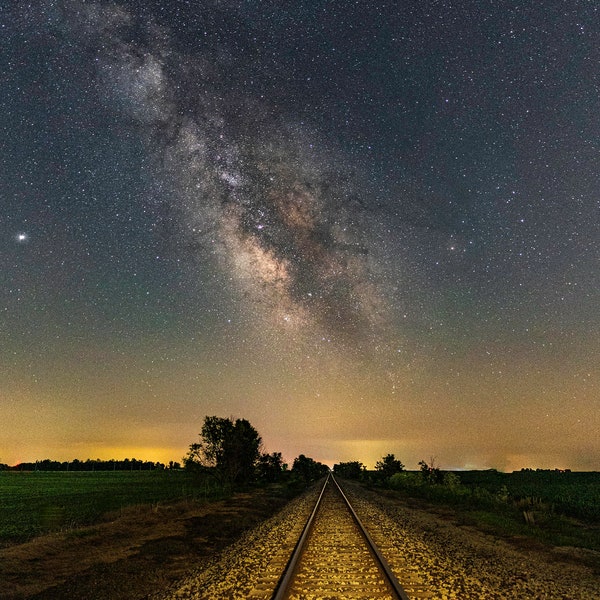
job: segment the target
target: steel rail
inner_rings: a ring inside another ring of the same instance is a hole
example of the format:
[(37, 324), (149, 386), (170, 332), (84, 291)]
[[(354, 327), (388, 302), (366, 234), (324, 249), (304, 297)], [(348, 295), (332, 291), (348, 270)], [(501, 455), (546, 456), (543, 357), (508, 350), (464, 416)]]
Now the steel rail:
[(340, 486), (331, 473), (329, 473), (311, 514), (305, 525), (273, 594), (272, 600), (284, 600), (291, 582), (295, 574), (296, 568), (302, 554), (306, 541), (311, 530), (325, 491), (330, 479), (333, 481), (360, 532), (379, 566), (386, 577), (391, 590), (398, 600), (411, 600), (408, 596), (387, 562), (366, 530)]
[(401, 600), (411, 600), (389, 566), (389, 564), (383, 556), (375, 543), (360, 520), (343, 491), (332, 474), (331, 479), (335, 484), (345, 502), (357, 525), (375, 557), (380, 567), (385, 574), (394, 593)]
[(283, 600), (295, 571), (296, 566), (299, 560), (307, 538), (310, 531), (329, 480), (333, 476), (329, 473), (322, 488), (319, 496), (311, 514), (304, 527), (298, 541), (295, 546), (290, 558), (285, 568), (282, 576), (277, 584), (271, 600)]

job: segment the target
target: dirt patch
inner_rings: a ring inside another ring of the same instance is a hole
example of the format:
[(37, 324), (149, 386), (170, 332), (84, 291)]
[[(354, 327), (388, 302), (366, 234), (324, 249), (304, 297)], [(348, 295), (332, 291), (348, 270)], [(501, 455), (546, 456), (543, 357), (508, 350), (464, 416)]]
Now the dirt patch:
[(251, 493), (237, 494), (226, 500), (210, 503), (181, 502), (161, 505), (131, 507), (111, 516), (110, 520), (90, 526), (37, 538), (29, 542), (0, 549), (0, 600), (18, 600), (34, 598), (38, 600), (82, 599), (91, 600), (140, 600), (151, 596), (202, 565), (203, 561), (234, 541), (245, 531), (279, 510), (288, 501), (274, 491), (257, 490)]

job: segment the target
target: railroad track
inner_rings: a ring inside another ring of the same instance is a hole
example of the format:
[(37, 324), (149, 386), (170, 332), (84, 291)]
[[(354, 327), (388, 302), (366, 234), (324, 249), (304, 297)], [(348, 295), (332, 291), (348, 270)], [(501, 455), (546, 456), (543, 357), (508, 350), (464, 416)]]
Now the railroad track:
[[(428, 598), (432, 596), (415, 577), (414, 572), (401, 566), (406, 564), (402, 557), (393, 556), (393, 569), (372, 540), (332, 474), (327, 477), (316, 504), (303, 530), (271, 597), (274, 600), (372, 599), (407, 600), (414, 598)], [(390, 546), (385, 553), (394, 554)], [(398, 578), (406, 581), (403, 587)]]

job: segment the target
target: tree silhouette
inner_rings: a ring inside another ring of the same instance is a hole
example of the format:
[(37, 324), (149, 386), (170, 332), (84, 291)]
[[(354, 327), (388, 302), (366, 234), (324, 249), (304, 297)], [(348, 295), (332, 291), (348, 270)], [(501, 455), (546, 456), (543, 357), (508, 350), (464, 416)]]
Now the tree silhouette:
[(418, 464), (423, 478), (425, 482), (433, 484), (437, 483), (441, 483), (443, 476), (439, 467), (437, 466), (435, 457), (432, 456), (428, 464), (425, 460), (421, 460)]
[(342, 462), (334, 465), (333, 470), (335, 474), (343, 478), (352, 479), (360, 479), (366, 469), (366, 468), (361, 462), (357, 461), (352, 461), (348, 462)]
[(282, 454), (279, 452), (274, 452), (270, 454), (261, 454), (258, 460), (257, 467), (257, 473), (259, 480), (269, 483), (274, 483), (281, 480), (287, 468), (287, 464), (283, 464)]
[(206, 416), (204, 422), (201, 433), (202, 442), (191, 444), (190, 449), (184, 460), (187, 469), (193, 469), (201, 466), (214, 468), (215, 472), (224, 483), (233, 484), (246, 483), (253, 477), (255, 465), (260, 455), (261, 438), (256, 430), (247, 420)]
[(394, 454), (388, 454), (375, 464), (375, 468), (381, 475), (385, 479), (387, 479), (396, 473), (400, 472), (404, 470), (404, 466), (401, 461), (395, 458)]
[(320, 478), (327, 474), (329, 468), (325, 465), (311, 458), (301, 454), (294, 461), (291, 473), (307, 484)]

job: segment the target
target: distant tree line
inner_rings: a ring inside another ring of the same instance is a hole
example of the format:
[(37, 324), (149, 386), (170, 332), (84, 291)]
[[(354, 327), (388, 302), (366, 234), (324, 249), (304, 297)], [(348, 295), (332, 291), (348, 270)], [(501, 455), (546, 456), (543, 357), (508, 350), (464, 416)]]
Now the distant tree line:
[(402, 462), (396, 458), (394, 454), (388, 454), (376, 463), (374, 472), (368, 472), (365, 466), (359, 461), (342, 462), (334, 465), (333, 469), (334, 473), (342, 478), (360, 480), (368, 480), (379, 483), (383, 483), (387, 481), (394, 475), (403, 471), (405, 468)]
[(154, 470), (175, 469), (180, 468), (179, 464), (172, 461), (167, 466), (161, 462), (144, 461), (133, 458), (126, 458), (122, 460), (114, 460), (88, 459), (84, 461), (77, 459), (70, 461), (56, 461), (47, 459), (31, 462), (23, 462), (13, 466), (9, 466), (5, 464), (0, 464), (0, 470), (15, 471), (134, 471), (147, 471)]
[(303, 482), (308, 483), (315, 481), (324, 476), (328, 473), (329, 469), (327, 466), (311, 458), (305, 456), (301, 454), (293, 461), (292, 474), (297, 477)]
[(561, 469), (557, 468), (551, 469), (547, 469), (535, 468), (537, 469), (529, 468), (523, 468), (519, 471), (522, 472), (534, 472), (541, 473), (539, 472), (546, 473), (572, 473), (571, 469)]
[[(295, 459), (290, 470), (279, 452), (265, 453), (262, 449), (262, 438), (254, 427), (245, 419), (224, 418), (215, 416), (206, 416), (200, 434), (200, 441), (191, 444), (187, 453), (183, 460), (184, 471), (212, 479), (217, 487), (223, 489), (232, 489), (254, 484), (269, 484), (284, 483), (293, 488), (303, 487), (326, 475), (329, 470), (328, 466), (302, 454)], [(0, 470), (19, 471), (128, 471), (179, 470), (182, 466), (177, 462), (170, 461), (168, 465), (158, 462), (145, 461), (127, 458), (123, 460), (107, 460), (94, 459), (66, 461), (61, 462), (48, 459), (32, 462), (24, 462), (12, 467), (0, 464)]]

